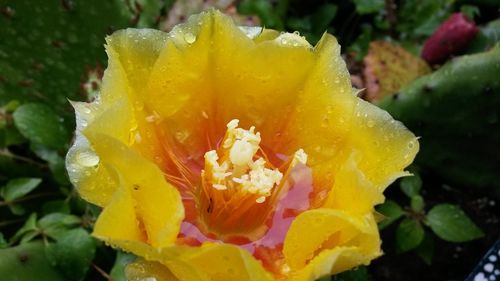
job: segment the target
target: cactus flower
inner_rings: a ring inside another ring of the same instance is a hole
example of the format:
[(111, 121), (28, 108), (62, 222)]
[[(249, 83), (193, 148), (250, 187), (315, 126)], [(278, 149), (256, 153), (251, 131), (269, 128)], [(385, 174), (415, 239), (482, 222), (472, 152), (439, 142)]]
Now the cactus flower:
[(374, 206), (384, 201), (383, 191), (395, 179), (406, 174), (403, 169), (412, 162), (418, 150), (417, 138), (386, 112), (358, 98), (350, 83), (349, 73), (340, 55), (340, 47), (333, 36), (326, 33), (316, 46), (312, 46), (300, 35), (259, 28), (237, 27), (229, 18), (214, 10), (190, 17), (187, 23), (178, 25), (169, 33), (146, 29), (129, 29), (116, 32), (107, 38), (106, 50), (109, 58), (99, 97), (92, 103), (73, 102), (77, 118), (76, 139), (67, 156), (67, 171), (82, 198), (103, 208), (95, 224), (93, 235), (112, 246), (135, 254), (139, 258), (125, 270), (130, 280), (308, 280), (344, 271), (369, 262), (381, 254), (379, 233), (374, 215)]

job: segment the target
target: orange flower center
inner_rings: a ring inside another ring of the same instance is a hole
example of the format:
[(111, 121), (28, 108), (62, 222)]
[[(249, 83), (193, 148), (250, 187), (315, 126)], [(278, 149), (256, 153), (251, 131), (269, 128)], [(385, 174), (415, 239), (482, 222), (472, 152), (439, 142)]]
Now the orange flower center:
[[(270, 151), (262, 148), (260, 135), (253, 126), (247, 130), (238, 127), (238, 120), (233, 120), (228, 123), (226, 132), (216, 149), (206, 152), (204, 156), (205, 163), (199, 180), (195, 180), (194, 191), (184, 193), (183, 201), (186, 212), (186, 218), (182, 223), (177, 243), (196, 246), (208, 241), (212, 242), (236, 244), (252, 253), (255, 257), (262, 261), (265, 267), (276, 274), (285, 274), (287, 270), (282, 252), (283, 242), (290, 226), (295, 217), (311, 207), (310, 198), (314, 195), (312, 170), (306, 165), (307, 156), (301, 148), (290, 157), (275, 155)], [(183, 190), (182, 185), (178, 185), (179, 190)]]
[[(202, 182), (197, 194), (198, 200), (198, 211), (201, 218), (202, 226), (206, 232), (216, 233), (218, 238), (244, 237), (253, 241), (262, 236), (267, 229), (264, 223), (274, 209), (275, 205), (281, 194), (286, 181), (287, 173), (283, 174), (279, 169), (273, 166), (259, 145), (261, 140), (260, 134), (255, 132), (255, 126), (247, 130), (237, 127), (239, 120), (231, 120), (227, 126), (227, 131), (223, 139), (221, 147), (217, 150), (208, 151), (205, 155), (205, 169), (201, 172)], [(291, 160), (287, 162), (284, 168), (288, 170), (299, 164), (305, 165), (308, 156), (300, 149)]]

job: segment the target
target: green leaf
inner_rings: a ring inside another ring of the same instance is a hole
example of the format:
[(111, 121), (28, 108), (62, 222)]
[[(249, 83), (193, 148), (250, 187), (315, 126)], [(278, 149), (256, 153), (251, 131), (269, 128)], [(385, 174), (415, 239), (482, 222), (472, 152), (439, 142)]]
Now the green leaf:
[(411, 207), (413, 211), (419, 212), (423, 210), (424, 208), (424, 200), (422, 196), (418, 195), (415, 195), (411, 197)]
[(434, 240), (432, 236), (433, 235), (426, 231), (422, 243), (414, 250), (417, 254), (426, 264), (430, 265), (432, 262), (433, 257), (434, 253)]
[(157, 19), (160, 15), (161, 10), (164, 4), (162, 0), (135, 0), (135, 4), (130, 5), (136, 8), (138, 4), (141, 10), (135, 11), (139, 16), (137, 24), (137, 27), (147, 28), (150, 27), (156, 27)]
[(312, 31), (316, 33), (322, 33), (326, 31), (327, 30), (330, 23), (335, 17), (337, 12), (337, 5), (336, 5), (328, 3), (320, 6), (318, 8), (311, 18), (312, 27)]
[(476, 239), (482, 237), (484, 234), (459, 207), (449, 204), (439, 204), (432, 208), (428, 213), (426, 219), (427, 224), (437, 236), (444, 240), (452, 242), (464, 242)]
[(396, 231), (396, 236), (397, 248), (399, 252), (405, 252), (414, 249), (419, 246), (422, 241), (424, 237), (424, 230), (422, 226), (419, 221), (407, 218), (406, 217), (399, 225)]
[(39, 280), (62, 281), (73, 280), (64, 278), (55, 268), (51, 266), (45, 254), (45, 247), (40, 241), (29, 243), (15, 247), (3, 249), (0, 249), (0, 276), (2, 276), (2, 280)]
[(438, 25), (442, 22), (452, 13), (454, 0), (421, 0), (419, 1), (402, 1), (397, 10), (398, 25), (395, 27), (400, 33), (400, 37), (405, 38), (418, 38), (430, 36), (434, 32)]
[(360, 14), (366, 14), (379, 12), (380, 10), (384, 9), (385, 5), (385, 1), (383, 0), (353, 0), (356, 6), (356, 11)]
[(43, 203), (42, 209), (42, 213), (46, 214), (55, 213), (61, 213), (68, 214), (72, 211), (71, 210), (67, 201), (65, 200), (50, 200), (52, 201), (47, 201)]
[(68, 140), (68, 134), (60, 118), (52, 109), (52, 108), (46, 105), (37, 103), (29, 103), (21, 106), (14, 112), (13, 116), (15, 125), (22, 135), (34, 143), (38, 144), (42, 144), (48, 147), (55, 148), (60, 148), (64, 147)]
[(18, 179), (13, 179), (9, 181), (5, 187), (1, 191), (1, 195), (8, 203), (14, 200), (22, 197), (32, 191), (43, 181), (39, 178), (16, 178)]
[(20, 134), (20, 133), (17, 129), (13, 124), (7, 124), (5, 128), (3, 128), (3, 147), (6, 147), (14, 145), (18, 145), (26, 142), (26, 138)]
[(385, 219), (379, 223), (379, 229), (381, 230), (388, 226), (397, 220), (402, 216), (403, 216), (404, 212), (402, 208), (399, 204), (394, 201), (390, 200), (387, 200), (382, 204), (376, 207), (377, 211), (384, 215)]
[(135, 255), (128, 253), (123, 252), (121, 251), (117, 251), (116, 259), (112, 269), (111, 270), (110, 275), (113, 279), (115, 281), (127, 281), (125, 274), (125, 267), (130, 263), (136, 259)]
[(47, 254), (50, 261), (70, 280), (83, 280), (87, 272), (94, 257), (96, 248), (96, 244), (92, 237), (85, 230), (78, 228), (66, 232), (54, 243), (50, 244), (47, 250)]
[(15, 100), (11, 100), (5, 104), (5, 105), (1, 107), (0, 111), (4, 111), (6, 113), (10, 113), (14, 112), (17, 108), (18, 107), (20, 106), (20, 102), (19, 101), (14, 99)]
[(10, 239), (10, 244), (12, 244), (20, 240), (21, 240), (21, 244), (28, 242), (39, 234), (38, 228), (37, 225), (37, 217), (36, 213), (32, 213), (25, 223)]
[(352, 45), (348, 48), (350, 52), (354, 53), (356, 61), (360, 61), (367, 55), (369, 47), (369, 43), (371, 42), (372, 38), (373, 28), (372, 26), (367, 24), (363, 24), (361, 27), (361, 33), (356, 39)]
[(6, 248), (8, 245), (7, 241), (6, 241), (2, 232), (0, 232), (0, 249)]
[(25, 214), (26, 210), (22, 205), (18, 204), (11, 203), (7, 205), (9, 209), (14, 215), (21, 216)]
[(475, 16), (479, 16), (480, 15), (480, 11), (478, 7), (473, 5), (463, 5), (460, 7), (460, 11), (469, 19), (473, 20)]
[(60, 213), (52, 213), (45, 216), (38, 221), (38, 226), (41, 231), (48, 236), (57, 240), (58, 239), (64, 236), (67, 231), (81, 224), (81, 220), (79, 217), (72, 215)]
[(65, 166), (65, 162), (64, 158), (60, 156), (58, 152), (43, 145), (37, 144), (31, 144), (30, 148), (37, 156), (44, 160), (48, 162), (49, 167), (56, 182), (62, 185), (69, 185), (69, 181), (66, 170)]
[(417, 174), (412, 175), (414, 176), (410, 176), (402, 178), (400, 182), (400, 187), (403, 192), (410, 198), (411, 198), (416, 195), (418, 195), (421, 189), (422, 185), (422, 181), (419, 175)]
[(242, 0), (238, 5), (238, 13), (246, 15), (257, 15), (261, 20), (263, 26), (280, 30), (284, 28), (282, 16), (277, 8), (275, 9), (270, 1), (266, 0)]

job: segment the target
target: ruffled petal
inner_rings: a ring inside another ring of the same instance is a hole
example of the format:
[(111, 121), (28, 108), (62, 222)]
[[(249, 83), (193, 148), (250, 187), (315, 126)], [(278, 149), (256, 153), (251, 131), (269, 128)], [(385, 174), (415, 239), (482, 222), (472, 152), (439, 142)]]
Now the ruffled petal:
[[(131, 239), (123, 239), (119, 230), (126, 229), (126, 227), (143, 229), (146, 236), (146, 242), (154, 248), (164, 247), (174, 243), (180, 228), (180, 224), (184, 216), (184, 210), (179, 193), (174, 187), (167, 183), (158, 167), (143, 158), (118, 141), (105, 135), (97, 134), (90, 137), (100, 140), (92, 145), (101, 159), (101, 163), (114, 170), (119, 178), (119, 191), (114, 199), (104, 209), (96, 224), (95, 235), (104, 238), (109, 237), (114, 239), (127, 240)], [(133, 209), (135, 213), (132, 219), (118, 212), (123, 208), (129, 216)], [(114, 229), (114, 225), (122, 223), (127, 225)], [(121, 218), (125, 221), (120, 222)]]
[(363, 264), (367, 265), (371, 259), (375, 258), (376, 256), (367, 257), (365, 254), (361, 253), (357, 247), (338, 247), (330, 250), (325, 250), (320, 253), (305, 267), (299, 271), (294, 273), (290, 277), (290, 281), (313, 281), (325, 276), (332, 275), (351, 269)]
[(252, 40), (246, 33), (232, 23), (231, 19), (216, 11), (212, 10), (190, 18), (186, 24), (180, 25), (173, 29), (169, 39), (157, 62), (148, 85), (148, 95), (145, 101), (147, 110), (157, 112), (161, 119), (161, 125), (171, 136), (177, 136), (175, 141), (181, 144), (192, 157), (201, 159), (204, 153), (213, 148), (225, 132), (227, 122), (235, 118), (240, 120), (243, 127), (256, 126), (263, 136), (263, 140), (273, 141), (279, 138), (277, 130), (294, 105), (294, 100), (299, 93), (314, 62), (312, 47), (301, 37), (295, 34), (277, 34), (273, 31), (265, 30)]
[(395, 120), (385, 111), (372, 104), (357, 98), (352, 126), (350, 141), (355, 150), (360, 151), (356, 155), (356, 161), (359, 168), (364, 174), (374, 185), (381, 192), (392, 182), (397, 178), (409, 174), (403, 171), (405, 167), (411, 164), (415, 157), (419, 149), (418, 138), (411, 132), (400, 122)]
[(338, 170), (335, 176), (335, 184), (328, 194), (328, 196), (322, 208), (331, 208), (358, 215), (362, 215), (373, 212), (373, 207), (378, 204), (382, 203), (384, 201), (384, 197), (380, 191), (375, 187), (373, 183), (369, 181), (359, 168), (356, 160), (356, 156), (354, 153)]
[(68, 152), (66, 159), (69, 175), (72, 182), (77, 188), (81, 196), (86, 200), (100, 206), (106, 205), (115, 190), (115, 186), (106, 169), (101, 168), (94, 161), (98, 158), (92, 147), (92, 141), (87, 139), (84, 132), (88, 130), (104, 133), (125, 143), (129, 143), (131, 128), (137, 127), (134, 112), (135, 96), (145, 88), (140, 86), (147, 81), (150, 69), (156, 60), (158, 53), (166, 38), (166, 34), (160, 31), (150, 30), (127, 29), (116, 32), (107, 38), (108, 67), (105, 72), (100, 96), (98, 100), (91, 103), (76, 102), (72, 103), (76, 113), (77, 125), (75, 142)]
[[(348, 261), (342, 261), (343, 257), (337, 249), (349, 249), (349, 251), (354, 251), (359, 258), (353, 259), (356, 263), (349, 262), (349, 266), (352, 267), (369, 262), (372, 259), (380, 255), (380, 241), (376, 222), (371, 214), (367, 214), (362, 216), (358, 216), (337, 210), (323, 208), (307, 211), (298, 216), (293, 222), (285, 239), (283, 252), (285, 257), (285, 261), (291, 270), (291, 275), (300, 275), (302, 270), (314, 271), (318, 270), (322, 272), (322, 275), (339, 272), (346, 269), (342, 265), (348, 263)], [(324, 270), (314, 269), (315, 266), (324, 267), (326, 261), (331, 261), (330, 271), (326, 272)], [(334, 259), (332, 257), (336, 255), (339, 257)], [(330, 258), (324, 255), (333, 255)], [(316, 278), (321, 276), (313, 276)]]
[(314, 184), (316, 196), (313, 200), (313, 206), (320, 206), (326, 197), (329, 190), (335, 187), (338, 173), (345, 173), (340, 169), (353, 158), (361, 174), (378, 192), (382, 192), (394, 179), (405, 174), (403, 171), (413, 160), (418, 150), (418, 142), (416, 137), (399, 122), (394, 120), (388, 113), (362, 100), (356, 96), (356, 91), (351, 88), (350, 77), (344, 62), (340, 54), (340, 47), (333, 36), (325, 34), (314, 49), (317, 58), (315, 64), (308, 77), (303, 90), (296, 103), (294, 111), (287, 117), (288, 126), (281, 129), (280, 142), (276, 144), (275, 151), (286, 155), (291, 153), (294, 149), (303, 148), (309, 156), (308, 165), (313, 168), (314, 176)]

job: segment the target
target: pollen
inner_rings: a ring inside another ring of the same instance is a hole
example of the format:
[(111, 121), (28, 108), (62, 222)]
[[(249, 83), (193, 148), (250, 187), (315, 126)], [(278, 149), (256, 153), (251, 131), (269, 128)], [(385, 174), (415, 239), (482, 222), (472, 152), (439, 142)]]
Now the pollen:
[[(271, 195), (271, 191), (275, 186), (279, 185), (283, 175), (278, 169), (271, 169), (264, 158), (255, 156), (260, 148), (261, 139), (260, 134), (255, 132), (255, 127), (251, 127), (247, 130), (238, 127), (239, 120), (233, 119), (227, 125), (227, 131), (226, 136), (223, 142), (223, 149), (222, 154), (228, 154), (225, 160), (219, 165), (219, 156), (216, 150), (212, 150), (205, 153), (205, 162), (206, 170), (212, 173), (208, 176), (213, 180), (212, 187), (218, 190), (225, 190), (229, 189), (255, 195), (255, 202), (260, 203), (265, 202), (266, 198)], [(302, 149), (302, 153), (300, 157), (307, 158)], [(207, 176), (206, 171), (203, 171), (204, 176)]]
[[(248, 229), (258, 229), (272, 211), (283, 190), (287, 188), (285, 183), (293, 167), (300, 165), (306, 165), (307, 155), (302, 148), (297, 150), (293, 156), (289, 158), (284, 165), (280, 165), (282, 171), (273, 165), (268, 159), (261, 146), (261, 136), (254, 126), (244, 129), (239, 127), (239, 120), (234, 119), (228, 122), (226, 132), (217, 149), (206, 152), (204, 156), (205, 166), (201, 173), (202, 178), (198, 204), (198, 208), (207, 230), (218, 234), (235, 233), (249, 233)], [(223, 216), (225, 220), (220, 221)]]

